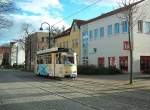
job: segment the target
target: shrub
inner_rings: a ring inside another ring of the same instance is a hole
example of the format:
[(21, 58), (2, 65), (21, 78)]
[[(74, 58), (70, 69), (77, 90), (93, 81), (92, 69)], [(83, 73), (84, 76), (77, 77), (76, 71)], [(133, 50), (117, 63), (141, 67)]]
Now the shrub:
[(97, 67), (93, 65), (79, 65), (77, 69), (78, 69), (78, 74), (91, 75), (110, 75), (121, 74), (122, 72), (118, 69), (114, 67), (107, 67), (109, 68), (103, 67)]
[(20, 68), (24, 68), (24, 65), (17, 65), (15, 62), (13, 65), (13, 68), (17, 68), (15, 69)]

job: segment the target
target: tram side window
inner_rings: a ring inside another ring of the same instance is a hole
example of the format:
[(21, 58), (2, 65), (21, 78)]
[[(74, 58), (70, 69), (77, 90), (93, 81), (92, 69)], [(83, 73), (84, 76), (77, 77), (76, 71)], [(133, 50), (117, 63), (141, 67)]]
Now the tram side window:
[(40, 59), (39, 62), (39, 64), (43, 64), (43, 59)]
[(37, 64), (43, 64), (43, 60), (41, 56), (39, 56), (37, 62)]
[(61, 53), (57, 53), (59, 54), (56, 54), (56, 64), (62, 64), (63, 62), (62, 63)]
[(52, 63), (51, 56), (52, 55), (47, 55), (46, 58), (46, 64), (51, 64)]

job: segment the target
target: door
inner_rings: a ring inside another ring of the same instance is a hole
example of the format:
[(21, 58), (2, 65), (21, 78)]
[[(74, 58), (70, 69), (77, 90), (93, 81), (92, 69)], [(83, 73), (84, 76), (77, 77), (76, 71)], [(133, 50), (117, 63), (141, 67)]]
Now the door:
[(121, 56), (120, 58), (119, 56), (120, 69), (120, 70), (124, 72), (128, 72), (128, 56)]
[(140, 69), (142, 73), (146, 73), (150, 72), (150, 56), (141, 56), (140, 59)]

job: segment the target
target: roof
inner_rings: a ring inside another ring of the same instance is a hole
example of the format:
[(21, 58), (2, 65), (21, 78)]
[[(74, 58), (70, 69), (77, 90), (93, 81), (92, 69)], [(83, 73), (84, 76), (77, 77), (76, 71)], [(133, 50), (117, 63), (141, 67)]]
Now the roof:
[(63, 37), (67, 35), (70, 35), (71, 30), (74, 23), (74, 21), (77, 25), (79, 29), (80, 27), (84, 22), (85, 24), (85, 21), (83, 20), (74, 19), (72, 23), (71, 27), (64, 31), (60, 34), (55, 37), (55, 39), (58, 38)]
[(68, 28), (68, 29), (64, 31), (60, 34), (55, 37), (55, 39), (58, 38), (68, 35), (70, 35), (71, 28)]
[(119, 8), (115, 10), (109, 12), (101, 15), (95, 18), (85, 21), (82, 25), (87, 24), (94, 21), (101, 19), (106, 17), (111, 16), (118, 13), (125, 11), (126, 11), (131, 7), (136, 5), (146, 0), (140, 0), (140, 1), (133, 3), (124, 7)]
[(50, 53), (54, 53), (57, 52), (55, 53), (60, 52), (70, 52), (74, 53), (74, 51), (72, 49), (68, 48), (63, 48), (55, 47), (51, 47), (53, 48), (43, 50), (37, 51), (37, 55), (40, 55)]
[(9, 52), (9, 47), (1, 46), (0, 47), (0, 54), (2, 54), (6, 52)]
[(81, 28), (79, 27), (87, 21), (84, 20), (74, 19), (71, 26), (72, 29), (72, 25), (74, 24), (74, 22), (77, 24), (78, 28)]

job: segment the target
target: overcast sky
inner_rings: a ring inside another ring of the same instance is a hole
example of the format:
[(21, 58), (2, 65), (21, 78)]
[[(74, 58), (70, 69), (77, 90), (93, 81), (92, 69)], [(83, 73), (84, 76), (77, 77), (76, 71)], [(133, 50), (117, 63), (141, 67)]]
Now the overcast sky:
[[(33, 25), (34, 29), (34, 30), (38, 31), (39, 28), (41, 23), (46, 21), (47, 22), (52, 25), (56, 23), (66, 17), (73, 14), (74, 13), (99, 0), (16, 0), (16, 6), (21, 9), (16, 13), (8, 15), (10, 19), (13, 20), (14, 24), (12, 27), (6, 30), (1, 30), (0, 39), (0, 45), (4, 43), (9, 42), (13, 39), (20, 37), (21, 33), (21, 29), (20, 28), (21, 24), (25, 23), (29, 23)], [(94, 5), (84, 10), (80, 13), (73, 16), (67, 19), (65, 19), (57, 25), (57, 26), (61, 28), (63, 25), (67, 28), (70, 26), (73, 19), (80, 19), (85, 20), (98, 16), (103, 13), (113, 10), (113, 9), (116, 5), (116, 2), (113, 0), (100, 0)]]

